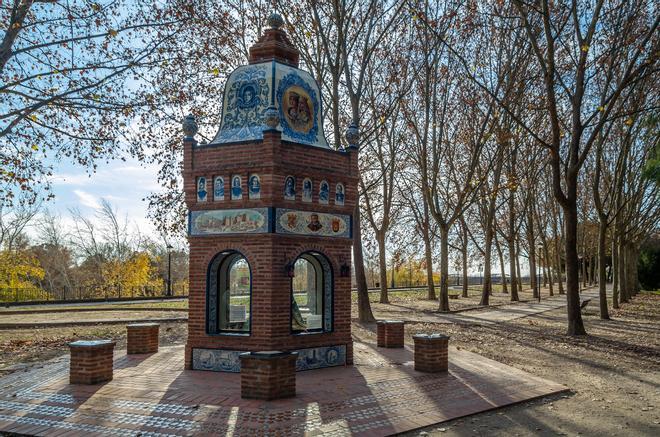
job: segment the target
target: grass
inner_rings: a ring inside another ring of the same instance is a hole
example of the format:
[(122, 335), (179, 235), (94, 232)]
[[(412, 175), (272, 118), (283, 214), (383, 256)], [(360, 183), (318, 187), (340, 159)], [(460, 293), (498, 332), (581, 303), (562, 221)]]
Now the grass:
[(188, 310), (188, 299), (182, 299), (180, 300), (170, 300), (158, 302), (113, 303), (105, 304), (79, 305), (54, 304), (19, 306), (0, 307), (0, 314), (3, 310), (10, 311), (23, 311), (46, 310), (52, 310), (89, 309), (89, 310), (110, 308), (118, 310), (129, 310), (137, 308), (147, 308), (156, 310), (161, 309), (175, 309)]

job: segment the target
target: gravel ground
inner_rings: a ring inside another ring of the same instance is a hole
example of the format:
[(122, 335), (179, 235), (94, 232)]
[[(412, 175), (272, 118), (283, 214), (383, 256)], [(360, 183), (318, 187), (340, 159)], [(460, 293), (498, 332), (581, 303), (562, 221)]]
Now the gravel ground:
[[(379, 304), (380, 293), (370, 293), (370, 300), (373, 312), (380, 312), (408, 314), (415, 312), (432, 313), (437, 312), (439, 304), (437, 300), (426, 300), (427, 290), (408, 290), (404, 291), (390, 291), (388, 294), (389, 304)], [(477, 286), (470, 286), (467, 298), (460, 296), (454, 299), (450, 298), (449, 301), (450, 310), (453, 311), (469, 309), (479, 307), (481, 296), (481, 289)], [(510, 294), (501, 292), (501, 285), (494, 285), (494, 290), (489, 300), (491, 305), (499, 305), (511, 303)], [(525, 287), (519, 295), (519, 300), (533, 300), (533, 295), (532, 290)], [(353, 298), (353, 313), (356, 314), (357, 310), (357, 297), (354, 293)], [(542, 289), (542, 296), (546, 297), (550, 294), (547, 289)], [(462, 290), (450, 288), (450, 293), (462, 293)], [(439, 288), (436, 288), (436, 294), (439, 294)]]
[(588, 336), (583, 338), (571, 338), (564, 335), (566, 322), (564, 310), (558, 310), (492, 326), (473, 326), (420, 324), (409, 325), (405, 333), (409, 336), (418, 332), (444, 332), (451, 336), (451, 344), (461, 347), (544, 378), (565, 384), (572, 390), (570, 394), (546, 398), (450, 422), (406, 435), (481, 436), (549, 436), (558, 435), (619, 436), (660, 436), (660, 295), (642, 294), (620, 310), (612, 311), (612, 321), (599, 320), (595, 305), (584, 316)]
[(111, 321), (154, 319), (183, 317), (187, 317), (187, 310), (175, 311), (160, 311), (156, 310), (144, 311), (134, 311), (125, 309), (114, 311), (87, 311), (65, 312), (59, 312), (43, 314), (3, 314), (0, 318), (0, 323), (11, 323), (24, 324), (45, 322), (54, 323), (68, 323), (78, 321), (95, 321), (93, 320)]
[[(571, 392), (452, 421), (405, 435), (492, 436), (550, 436), (554, 435), (621, 436), (656, 436), (660, 434), (660, 295), (641, 294), (620, 310), (612, 311), (612, 321), (602, 321), (598, 317), (596, 304), (588, 306), (584, 318), (589, 337), (573, 338), (565, 336), (565, 315), (562, 309), (494, 325), (462, 324), (406, 324), (408, 342), (416, 332), (442, 332), (451, 336), (451, 344), (474, 352), (542, 377), (567, 385)], [(67, 343), (75, 339), (114, 338), (120, 348), (125, 347), (125, 327), (121, 325), (108, 326), (88, 326), (0, 331), (0, 375), (68, 352)], [(184, 344), (187, 334), (186, 323), (161, 324), (161, 345)], [(374, 335), (374, 326), (355, 323), (353, 329), (361, 335)]]
[[(126, 327), (122, 325), (99, 325), (95, 326), (84, 326), (49, 328), (0, 330), (0, 376), (7, 373), (68, 353), (68, 343), (76, 340), (87, 339), (114, 339), (117, 343), (116, 349), (126, 348)], [(183, 344), (187, 336), (187, 323), (161, 323), (160, 330), (160, 345)]]

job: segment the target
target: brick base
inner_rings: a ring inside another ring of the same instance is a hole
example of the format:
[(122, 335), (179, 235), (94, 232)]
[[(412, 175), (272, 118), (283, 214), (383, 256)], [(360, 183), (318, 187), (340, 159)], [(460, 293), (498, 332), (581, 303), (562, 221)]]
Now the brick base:
[(241, 398), (269, 400), (292, 397), (296, 396), (296, 374), (295, 365), (298, 353), (271, 351), (264, 352), (249, 352), (240, 355), (241, 369)]
[(440, 372), (444, 372), (448, 371), (448, 345), (449, 337), (441, 334), (419, 334), (413, 336), (414, 344), (414, 367), (416, 371), (433, 373)]
[(396, 348), (404, 348), (404, 321), (382, 320), (377, 322), (377, 347)]
[(158, 352), (159, 340), (159, 324), (155, 323), (138, 323), (127, 325), (127, 354), (145, 354)]
[(70, 384), (95, 384), (113, 380), (113, 353), (115, 342), (108, 340), (99, 340), (97, 341), (77, 341), (69, 344), (71, 358), (70, 363)]

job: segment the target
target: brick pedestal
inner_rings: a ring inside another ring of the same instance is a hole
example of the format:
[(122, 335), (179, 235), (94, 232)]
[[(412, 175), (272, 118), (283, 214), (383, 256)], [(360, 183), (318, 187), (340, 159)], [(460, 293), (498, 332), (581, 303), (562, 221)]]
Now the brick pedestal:
[(386, 320), (377, 321), (377, 347), (398, 348), (404, 348), (404, 321)]
[(70, 384), (95, 384), (112, 380), (113, 378), (113, 353), (115, 342), (108, 340), (98, 340), (96, 341), (77, 341), (69, 344), (71, 357), (70, 364)]
[(295, 365), (298, 353), (294, 352), (264, 351), (266, 352), (248, 352), (240, 355), (241, 369), (241, 398), (269, 400), (292, 397), (296, 395), (296, 374)]
[(440, 372), (446, 372), (448, 369), (448, 346), (449, 336), (438, 334), (419, 334), (413, 336), (414, 344), (414, 369), (421, 372), (429, 372), (433, 373)]
[(127, 325), (127, 354), (142, 354), (158, 352), (159, 340), (159, 324), (155, 323), (138, 323)]

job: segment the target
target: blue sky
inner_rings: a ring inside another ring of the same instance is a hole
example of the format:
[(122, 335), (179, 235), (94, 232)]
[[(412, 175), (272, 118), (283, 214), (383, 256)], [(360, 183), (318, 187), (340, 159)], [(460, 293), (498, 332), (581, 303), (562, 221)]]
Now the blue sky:
[(138, 228), (142, 234), (157, 235), (154, 227), (147, 218), (147, 202), (142, 200), (152, 192), (161, 190), (157, 182), (157, 167), (145, 165), (136, 159), (126, 156), (126, 161), (115, 160), (108, 163), (99, 162), (97, 172), (90, 174), (80, 167), (64, 162), (54, 164), (54, 175), (52, 179), (52, 189), (56, 197), (43, 205), (50, 211), (61, 216), (65, 226), (70, 225), (69, 215), (69, 209), (78, 208), (85, 216), (93, 217), (100, 205), (101, 199), (105, 199), (113, 205), (122, 219), (126, 217), (130, 223)]

